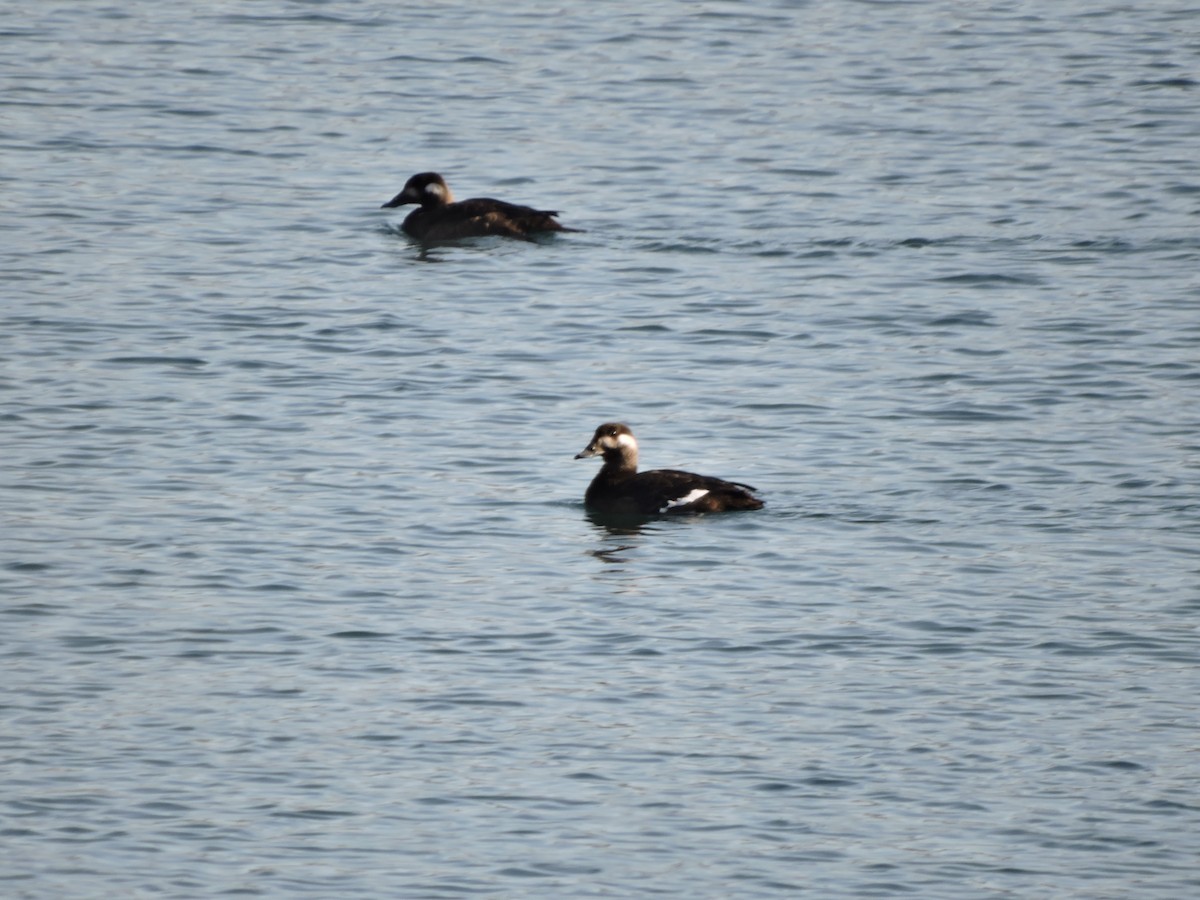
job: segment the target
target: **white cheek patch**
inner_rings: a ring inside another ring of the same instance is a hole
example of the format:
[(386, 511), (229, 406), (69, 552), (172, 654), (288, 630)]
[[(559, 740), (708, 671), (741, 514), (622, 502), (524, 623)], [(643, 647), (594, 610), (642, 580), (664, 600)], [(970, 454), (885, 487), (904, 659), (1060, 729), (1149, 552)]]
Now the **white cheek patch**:
[(659, 511), (661, 513), (677, 507), (685, 506), (696, 501), (709, 493), (709, 490), (696, 488), (684, 496), (670, 501), (663, 506)]
[(441, 185), (435, 182), (427, 184), (424, 189), (425, 193), (439, 198), (444, 197), (445, 191)]
[(632, 435), (625, 433), (621, 433), (616, 438), (616, 445), (632, 449), (637, 451), (637, 444)]

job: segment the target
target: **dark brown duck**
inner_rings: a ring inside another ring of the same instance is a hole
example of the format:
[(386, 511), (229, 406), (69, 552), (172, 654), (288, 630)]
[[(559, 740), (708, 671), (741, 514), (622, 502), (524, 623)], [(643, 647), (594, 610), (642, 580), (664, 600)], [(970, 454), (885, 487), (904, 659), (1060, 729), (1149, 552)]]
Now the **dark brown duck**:
[(638, 515), (675, 514), (761, 509), (765, 503), (753, 495), (755, 487), (677, 470), (637, 471), (638, 445), (630, 429), (621, 423), (606, 423), (597, 428), (590, 444), (575, 459), (602, 455), (603, 466), (585, 493), (585, 506), (600, 513)]
[(424, 242), (435, 242), (482, 236), (497, 235), (528, 240), (534, 233), (556, 231), (570, 232), (577, 229), (566, 228), (556, 221), (557, 211), (541, 210), (489, 198), (478, 198), (456, 201), (442, 176), (432, 171), (411, 176), (402, 191), (380, 208), (394, 208), (414, 203), (420, 206), (405, 218), (402, 228), (411, 237)]

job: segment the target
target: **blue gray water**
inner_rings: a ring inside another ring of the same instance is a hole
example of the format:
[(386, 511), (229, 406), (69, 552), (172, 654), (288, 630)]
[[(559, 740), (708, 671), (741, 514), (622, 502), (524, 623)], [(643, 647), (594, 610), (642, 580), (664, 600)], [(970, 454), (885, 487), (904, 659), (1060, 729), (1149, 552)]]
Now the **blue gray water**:
[[(0, 19), (1, 260), (0, 585), (0, 895), (16, 898), (209, 897), (663, 897), (1178, 898), (1200, 891), (1200, 72), (1197, 10), (1171, 2), (647, 2), (568, 5), (350, 2), (42, 3), (8, 5)], [(681, 467), (757, 485), (766, 510), (612, 529), (586, 515), (581, 497), (597, 463), (572, 459), (601, 421), (630, 423), (648, 467)], [(422, 169), (441, 170), (456, 191), (554, 208), (581, 232), (528, 243), (487, 239), (420, 252), (379, 205)]]

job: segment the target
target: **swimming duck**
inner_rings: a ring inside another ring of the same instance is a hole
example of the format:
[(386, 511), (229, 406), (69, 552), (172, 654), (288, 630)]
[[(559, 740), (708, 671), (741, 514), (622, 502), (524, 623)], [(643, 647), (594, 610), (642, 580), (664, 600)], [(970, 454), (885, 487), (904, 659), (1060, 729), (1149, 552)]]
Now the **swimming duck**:
[(630, 429), (622, 423), (606, 423), (597, 428), (589, 445), (574, 458), (579, 459), (599, 455), (603, 456), (603, 466), (585, 492), (585, 505), (602, 513), (646, 515), (694, 513), (761, 509), (765, 503), (751, 493), (757, 489), (747, 485), (677, 470), (654, 470), (637, 473), (638, 445)]
[(532, 233), (554, 231), (571, 232), (577, 229), (566, 228), (556, 221), (557, 211), (540, 210), (489, 198), (478, 198), (456, 201), (442, 176), (432, 171), (411, 176), (401, 192), (380, 207), (393, 208), (415, 203), (420, 206), (405, 218), (402, 227), (409, 236), (424, 242), (437, 242), (477, 236), (498, 235), (529, 240)]

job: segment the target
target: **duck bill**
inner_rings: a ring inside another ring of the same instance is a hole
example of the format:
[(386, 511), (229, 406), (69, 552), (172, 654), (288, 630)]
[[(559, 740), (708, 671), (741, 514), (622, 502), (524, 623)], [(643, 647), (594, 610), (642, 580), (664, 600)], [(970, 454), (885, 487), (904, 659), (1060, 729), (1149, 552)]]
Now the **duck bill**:
[(594, 444), (591, 444), (573, 458), (578, 459), (582, 459), (591, 457), (596, 455), (598, 452)]
[(382, 204), (380, 208), (394, 208), (416, 202), (412, 197), (407, 194), (407, 191), (402, 191), (386, 203)]

